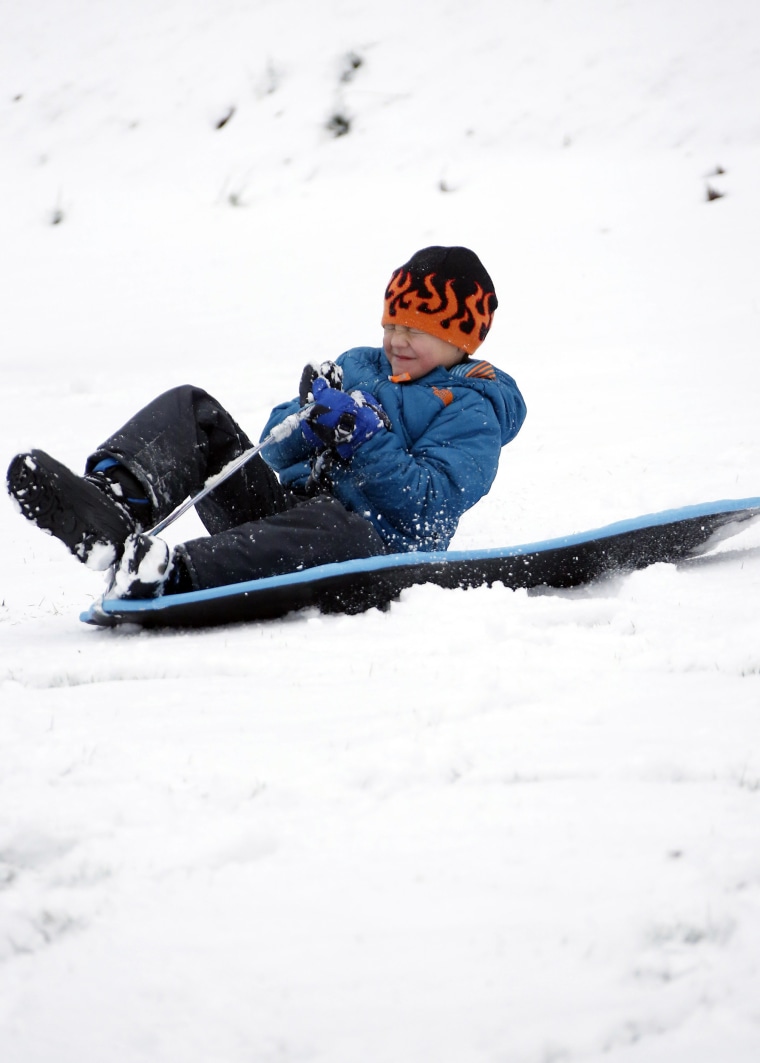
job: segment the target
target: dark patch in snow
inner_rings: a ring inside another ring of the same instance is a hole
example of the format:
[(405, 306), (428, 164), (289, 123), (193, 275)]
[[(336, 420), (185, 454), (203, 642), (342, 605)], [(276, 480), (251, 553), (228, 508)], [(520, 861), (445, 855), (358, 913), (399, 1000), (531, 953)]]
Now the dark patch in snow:
[(351, 126), (351, 121), (343, 112), (335, 112), (326, 123), (326, 129), (336, 138), (346, 135), (350, 132)]
[(216, 130), (220, 130), (226, 126), (236, 112), (236, 108), (232, 105), (223, 117), (216, 122), (215, 127)]

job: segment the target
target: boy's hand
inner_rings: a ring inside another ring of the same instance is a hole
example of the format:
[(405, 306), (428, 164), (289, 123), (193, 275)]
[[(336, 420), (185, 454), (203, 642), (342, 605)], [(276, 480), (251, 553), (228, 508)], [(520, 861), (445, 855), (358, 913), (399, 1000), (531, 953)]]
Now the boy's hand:
[(304, 406), (314, 401), (313, 386), (315, 380), (323, 378), (330, 387), (340, 391), (342, 385), (343, 373), (341, 367), (331, 361), (326, 361), (319, 364), (307, 364), (304, 368), (300, 382), (299, 393), (300, 405)]
[(333, 388), (320, 376), (313, 381), (314, 404), (301, 420), (303, 433), (309, 443), (321, 450), (328, 448), (334, 449), (342, 459), (347, 460), (351, 458), (359, 446), (381, 430), (390, 428), (390, 420), (374, 396), (358, 390), (348, 394)]

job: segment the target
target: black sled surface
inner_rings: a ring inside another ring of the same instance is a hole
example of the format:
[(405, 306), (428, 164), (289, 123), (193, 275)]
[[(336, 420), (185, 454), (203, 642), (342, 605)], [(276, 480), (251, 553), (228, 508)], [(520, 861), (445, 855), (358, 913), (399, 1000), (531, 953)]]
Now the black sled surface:
[(201, 627), (238, 622), (276, 619), (296, 610), (316, 608), (325, 613), (358, 613), (374, 607), (384, 608), (406, 588), (428, 583), (447, 588), (467, 588), (500, 583), (509, 588), (572, 588), (613, 574), (630, 572), (657, 563), (673, 563), (710, 549), (716, 542), (742, 531), (748, 522), (760, 517), (760, 497), (712, 502), (648, 515), (611, 524), (599, 529), (540, 542), (483, 550), (393, 554), (321, 566), (253, 581), (142, 601), (103, 598), (80, 616), (84, 622), (101, 626), (136, 624), (145, 627)]

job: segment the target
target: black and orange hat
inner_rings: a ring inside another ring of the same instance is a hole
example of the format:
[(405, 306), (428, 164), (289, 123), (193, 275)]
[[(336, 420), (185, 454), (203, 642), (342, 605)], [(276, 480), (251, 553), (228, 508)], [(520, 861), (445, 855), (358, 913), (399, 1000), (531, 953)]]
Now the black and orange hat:
[(492, 280), (475, 253), (464, 247), (431, 246), (416, 252), (408, 262), (394, 271), (386, 291), (382, 326), (394, 324), (416, 329), (440, 338), (472, 354), (487, 336), (498, 303)]

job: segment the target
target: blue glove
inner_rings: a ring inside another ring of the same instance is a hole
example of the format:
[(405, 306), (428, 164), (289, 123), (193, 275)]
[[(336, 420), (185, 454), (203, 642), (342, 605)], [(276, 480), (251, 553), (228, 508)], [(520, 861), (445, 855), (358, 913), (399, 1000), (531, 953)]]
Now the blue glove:
[(357, 390), (349, 394), (330, 387), (324, 378), (318, 376), (313, 382), (314, 403), (302, 419), (302, 431), (307, 441), (319, 450), (332, 449), (344, 460), (350, 459), (360, 445), (369, 439), (382, 429), (390, 427), (390, 421), (377, 400), (369, 393)]

